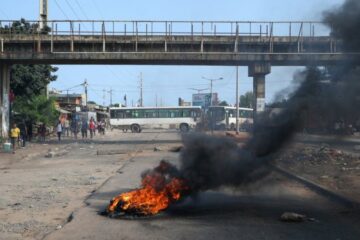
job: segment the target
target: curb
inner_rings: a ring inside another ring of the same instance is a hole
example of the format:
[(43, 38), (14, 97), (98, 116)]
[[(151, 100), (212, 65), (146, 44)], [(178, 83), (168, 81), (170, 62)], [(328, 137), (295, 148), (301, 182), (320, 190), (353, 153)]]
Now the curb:
[(306, 179), (288, 171), (280, 167), (272, 165), (269, 166), (275, 171), (287, 177), (296, 181), (309, 188), (315, 192), (332, 201), (342, 205), (347, 208), (354, 209), (360, 209), (360, 203), (354, 200), (348, 198), (338, 193), (334, 192), (327, 188), (323, 186)]

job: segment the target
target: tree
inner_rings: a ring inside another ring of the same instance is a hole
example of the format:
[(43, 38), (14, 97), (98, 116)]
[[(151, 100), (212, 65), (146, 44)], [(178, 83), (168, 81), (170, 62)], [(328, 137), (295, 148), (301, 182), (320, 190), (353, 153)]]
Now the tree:
[(4, 33), (4, 34), (8, 33), (17, 34), (21, 33), (22, 34), (35, 34), (33, 33), (48, 34), (50, 31), (52, 29), (47, 26), (44, 26), (44, 28), (39, 30), (39, 25), (40, 24), (36, 23), (31, 24), (28, 22), (23, 18), (21, 18), (20, 21), (15, 21), (10, 25), (12, 26), (6, 25), (0, 28), (0, 33)]
[(50, 65), (15, 65), (11, 67), (10, 82), (10, 86), (16, 96), (25, 97), (31, 98), (32, 97), (43, 93), (49, 83), (56, 80), (57, 76), (52, 74), (59, 69)]
[(229, 106), (229, 104), (224, 100), (225, 101), (221, 101), (219, 104), (219, 106)]
[(13, 111), (15, 115), (20, 118), (26, 122), (40, 122), (44, 123), (48, 125), (52, 125), (57, 120), (58, 114), (55, 107), (55, 101), (53, 98), (47, 99), (47, 97), (43, 95), (37, 95), (39, 96), (34, 96), (30, 99), (26, 97), (18, 97), (13, 105)]
[[(10, 82), (10, 86), (15, 95), (15, 96), (26, 97), (31, 98), (29, 97), (35, 96), (41, 94), (46, 87), (51, 81), (55, 81), (57, 78), (57, 76), (53, 75), (58, 69), (57, 67), (53, 67), (50, 65), (13, 65), (11, 69)], [(23, 18), (19, 21), (13, 22), (10, 26), (6, 25), (0, 28), (0, 33), (23, 34), (33, 34), (39, 32), (39, 26), (37, 23), (32, 24), (28, 22)], [(40, 31), (41, 34), (47, 34), (51, 28), (46, 27)]]
[(241, 107), (248, 108), (253, 108), (254, 106), (254, 96), (253, 92), (246, 92), (245, 94), (240, 96), (240, 102), (239, 106)]
[[(28, 121), (42, 122), (49, 124), (56, 120), (58, 114), (55, 109), (54, 100), (52, 99), (47, 99), (44, 95), (47, 85), (51, 82), (56, 80), (57, 76), (52, 74), (59, 69), (50, 65), (13, 65), (10, 74), (10, 87), (15, 96), (15, 100), (13, 106), (13, 112), (23, 120)], [(45, 34), (49, 32), (50, 28), (46, 27), (39, 32), (39, 28), (38, 24), (31, 24), (24, 19), (19, 20), (21, 21), (15, 21), (9, 26), (0, 27), (0, 33), (23, 34), (32, 34), (36, 33)]]

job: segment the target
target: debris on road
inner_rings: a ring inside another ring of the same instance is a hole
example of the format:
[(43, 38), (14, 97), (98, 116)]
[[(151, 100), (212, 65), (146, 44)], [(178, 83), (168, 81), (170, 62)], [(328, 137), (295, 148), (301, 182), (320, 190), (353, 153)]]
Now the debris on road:
[(112, 150), (97, 150), (97, 155), (114, 155), (127, 154), (127, 151), (123, 150), (114, 149)]
[(280, 220), (286, 222), (302, 222), (306, 220), (306, 215), (296, 213), (292, 212), (286, 212), (281, 215)]
[(156, 146), (155, 148), (154, 146), (154, 148), (155, 153), (157, 151), (162, 151), (162, 149), (161, 148)]
[(180, 152), (183, 148), (183, 146), (181, 145), (177, 146), (175, 146), (169, 149), (170, 152)]
[(63, 156), (67, 154), (69, 152), (66, 150), (60, 150), (57, 148), (53, 149), (55, 150), (49, 149), (46, 155), (45, 156), (46, 158), (50, 158)]

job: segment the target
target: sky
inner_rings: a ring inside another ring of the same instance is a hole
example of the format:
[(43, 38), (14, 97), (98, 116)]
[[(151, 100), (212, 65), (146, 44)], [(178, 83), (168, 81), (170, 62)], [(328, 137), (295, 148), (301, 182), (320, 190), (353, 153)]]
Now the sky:
[[(49, 20), (156, 20), (243, 21), (301, 21), (305, 20), (314, 21), (321, 20), (322, 12), (342, 4), (344, 0), (243, 0), (133, 0), (129, 1), (119, 0), (49, 0)], [(144, 106), (155, 106), (157, 101), (158, 105), (169, 106), (176, 106), (179, 97), (191, 102), (192, 94), (197, 92), (190, 88), (204, 89), (210, 87), (209, 82), (202, 78), (223, 78), (223, 80), (214, 82), (213, 91), (218, 93), (221, 100), (225, 100), (231, 104), (235, 104), (235, 94), (236, 72), (235, 67), (212, 66), (153, 66), (121, 65), (56, 65), (59, 69), (56, 73), (58, 80), (50, 84), (49, 89), (67, 90), (71, 93), (83, 93), (83, 87), (75, 87), (87, 79), (89, 86), (89, 100), (102, 104), (108, 105), (110, 101), (109, 89), (113, 89), (113, 103), (123, 103), (123, 96), (127, 95), (128, 105), (135, 104), (139, 98), (139, 81), (141, 72), (143, 81)], [(39, 0), (0, 0), (1, 4), (0, 13), (0, 19), (15, 20), (22, 18), (29, 20), (39, 20)], [(294, 73), (302, 67), (272, 67), (271, 72), (266, 78), (266, 103), (273, 101), (275, 94), (290, 85)], [(252, 78), (248, 77), (247, 67), (239, 67), (239, 90), (241, 94), (252, 90)]]

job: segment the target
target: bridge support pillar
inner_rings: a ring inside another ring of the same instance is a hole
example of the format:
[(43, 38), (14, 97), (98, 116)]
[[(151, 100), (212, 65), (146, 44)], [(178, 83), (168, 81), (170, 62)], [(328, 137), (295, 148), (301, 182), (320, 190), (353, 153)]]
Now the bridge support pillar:
[(10, 129), (10, 103), (9, 99), (10, 87), (10, 65), (8, 64), (0, 64), (0, 129), (0, 133), (3, 138), (8, 138), (8, 134)]
[(256, 63), (254, 64), (249, 66), (249, 77), (253, 77), (253, 84), (254, 102), (253, 107), (254, 105), (254, 118), (256, 121), (256, 115), (259, 113), (263, 112), (265, 109), (265, 76), (271, 72), (271, 65), (268, 63)]

